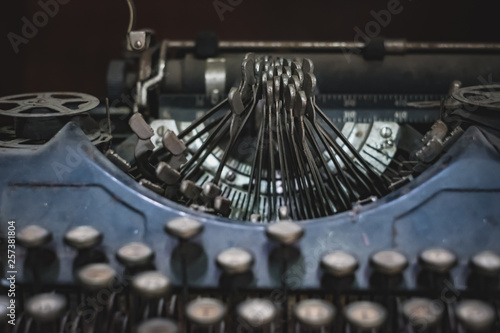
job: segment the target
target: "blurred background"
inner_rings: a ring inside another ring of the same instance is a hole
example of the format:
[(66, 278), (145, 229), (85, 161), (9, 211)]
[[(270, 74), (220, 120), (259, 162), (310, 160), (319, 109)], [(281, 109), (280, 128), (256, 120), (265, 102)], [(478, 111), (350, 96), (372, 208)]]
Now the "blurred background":
[[(153, 28), (160, 38), (177, 39), (194, 39), (200, 31), (213, 31), (223, 40), (292, 40), (353, 41), (356, 35), (355, 28), (364, 31), (367, 24), (374, 19), (372, 11), (376, 13), (396, 5), (400, 13), (391, 16), (390, 22), (381, 28), (380, 35), (389, 38), (404, 38), (411, 41), (453, 41), (500, 42), (497, 24), (498, 20), (498, 1), (485, 1), (386, 0), (382, 1), (366, 0), (269, 1), (255, 0), (184, 0), (180, 1), (136, 0), (138, 18), (136, 28)], [(0, 74), (0, 96), (35, 91), (79, 91), (105, 97), (106, 70), (110, 59), (121, 58), (129, 15), (125, 0), (13, 0), (4, 2), (0, 15)], [(55, 1), (59, 4), (57, 11), (28, 38), (24, 38), (23, 29), (27, 21), (32, 22), (35, 16), (43, 22), (44, 17), (36, 14), (43, 10), (44, 5)], [(15, 36), (18, 50), (16, 54), (12, 41)]]

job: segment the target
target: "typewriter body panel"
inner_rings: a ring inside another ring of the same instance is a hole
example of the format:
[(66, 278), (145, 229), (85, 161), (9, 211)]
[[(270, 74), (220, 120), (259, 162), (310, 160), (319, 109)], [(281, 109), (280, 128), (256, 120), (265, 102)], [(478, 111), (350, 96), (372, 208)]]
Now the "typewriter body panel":
[[(14, 274), (17, 287), (18, 327), (26, 332), (153, 332), (152, 319), (159, 316), (158, 332), (208, 332), (362, 332), (459, 332), (500, 330), (500, 204), (500, 87), (493, 79), (500, 71), (500, 47), (496, 44), (452, 43), (423, 43), (377, 39), (368, 44), (337, 42), (224, 42), (207, 35), (195, 41), (156, 41), (151, 30), (128, 31), (125, 58), (111, 62), (107, 75), (108, 100), (74, 92), (33, 93), (0, 98), (0, 113), (9, 125), (0, 128), (0, 208), (2, 289), (10, 291), (9, 277)], [(7, 232), (16, 229), (16, 261), (11, 267)], [(108, 296), (96, 306), (87, 304), (89, 298), (100, 298), (105, 290)], [(411, 311), (414, 299), (426, 301), (418, 309)], [(7, 332), (18, 332), (0, 320)]]

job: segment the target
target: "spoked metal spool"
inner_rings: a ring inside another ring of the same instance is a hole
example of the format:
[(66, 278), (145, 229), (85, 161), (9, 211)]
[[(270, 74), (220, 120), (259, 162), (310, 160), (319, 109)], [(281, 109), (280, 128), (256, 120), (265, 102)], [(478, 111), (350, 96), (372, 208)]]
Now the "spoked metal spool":
[(23, 94), (4, 97), (0, 98), (0, 115), (8, 116), (20, 118), (64, 117), (71, 116), (84, 112), (89, 111), (98, 106), (100, 100), (90, 95), (81, 93), (69, 92), (48, 92), (44, 93)]
[(315, 103), (316, 80), (313, 63), (308, 59), (294, 59), (263, 57), (248, 54), (242, 62), (242, 80), (238, 88), (232, 88), (227, 98), (189, 125), (177, 129), (174, 120), (168, 130), (163, 127), (160, 139), (157, 132), (155, 141), (161, 141), (161, 147), (156, 150), (151, 140), (155, 133), (138, 112), (131, 118), (130, 125), (139, 138), (136, 150), (136, 165), (131, 172), (145, 186), (177, 202), (201, 211), (246, 221), (274, 221), (280, 219), (302, 220), (327, 216), (351, 209), (355, 202), (387, 194), (389, 181), (382, 175), (395, 153), (391, 133), (397, 133), (398, 126), (381, 128), (368, 124), (367, 134), (373, 127), (383, 140), (380, 144), (360, 140), (356, 148)]
[(456, 90), (452, 95), (453, 98), (462, 103), (467, 104), (475, 105), (489, 109), (494, 110), (500, 110), (500, 85), (483, 85), (481, 86), (476, 86), (466, 87)]
[[(9, 96), (0, 98), (0, 115), (10, 117), (14, 119), (14, 125), (5, 127), (0, 130), (0, 147), (18, 149), (36, 149), (45, 143), (69, 121), (75, 117), (93, 109), (99, 104), (99, 100), (91, 95), (73, 92), (45, 92), (43, 93), (34, 93)], [(110, 141), (111, 137), (109, 134), (101, 133), (97, 128), (93, 128), (92, 121), (82, 121), (83, 129), (93, 144), (99, 146)]]
[(459, 124), (470, 125), (476, 125), (489, 130), (500, 131), (500, 115), (498, 112), (500, 109), (500, 85), (484, 85), (480, 86), (475, 86), (460, 88), (453, 92), (450, 101), (455, 103), (448, 103), (444, 112), (444, 118), (449, 121), (453, 121)]

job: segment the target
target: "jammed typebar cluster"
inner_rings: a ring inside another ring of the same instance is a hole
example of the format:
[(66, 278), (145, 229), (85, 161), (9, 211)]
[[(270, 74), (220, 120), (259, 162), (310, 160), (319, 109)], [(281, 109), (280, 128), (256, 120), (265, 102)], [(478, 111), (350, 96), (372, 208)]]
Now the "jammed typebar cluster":
[[(239, 86), (231, 89), (227, 98), (185, 128), (177, 135), (168, 129), (163, 137), (163, 147), (154, 151), (150, 138), (154, 133), (139, 113), (134, 114), (130, 122), (132, 128), (140, 139), (136, 149), (137, 173), (142, 184), (172, 199), (195, 209), (240, 220), (271, 221), (282, 219), (300, 220), (327, 216), (350, 209), (353, 203), (374, 196), (381, 196), (387, 191), (386, 185), (380, 176), (359, 154), (344, 135), (320, 109), (315, 102), (316, 81), (313, 62), (309, 59), (274, 58), (267, 56), (257, 57), (249, 52), (242, 61), (242, 79)], [(248, 165), (245, 181), (238, 194), (229, 186), (223, 188), (221, 177), (223, 171), (232, 170), (235, 159)], [(207, 178), (206, 160), (214, 155), (217, 150), (218, 165)], [(243, 157), (240, 149), (242, 145), (251, 147), (252, 152)]]

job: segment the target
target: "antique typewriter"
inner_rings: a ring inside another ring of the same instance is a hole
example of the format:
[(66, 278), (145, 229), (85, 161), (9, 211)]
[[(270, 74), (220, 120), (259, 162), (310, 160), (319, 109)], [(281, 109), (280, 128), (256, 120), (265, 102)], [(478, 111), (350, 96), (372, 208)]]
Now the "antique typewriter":
[(207, 32), (193, 41), (157, 40), (154, 31), (135, 29), (133, 5), (129, 0), (131, 16), (124, 59), (112, 61), (107, 74), (108, 99), (102, 100), (81, 92), (36, 92), (0, 98), (0, 115), (4, 124), (0, 129), (0, 265), (1, 269), (0, 332), (17, 332), (270, 332), (500, 332), (500, 85), (494, 82), (500, 71), (500, 44), (430, 43), (373, 39), (369, 43), (221, 41)]

